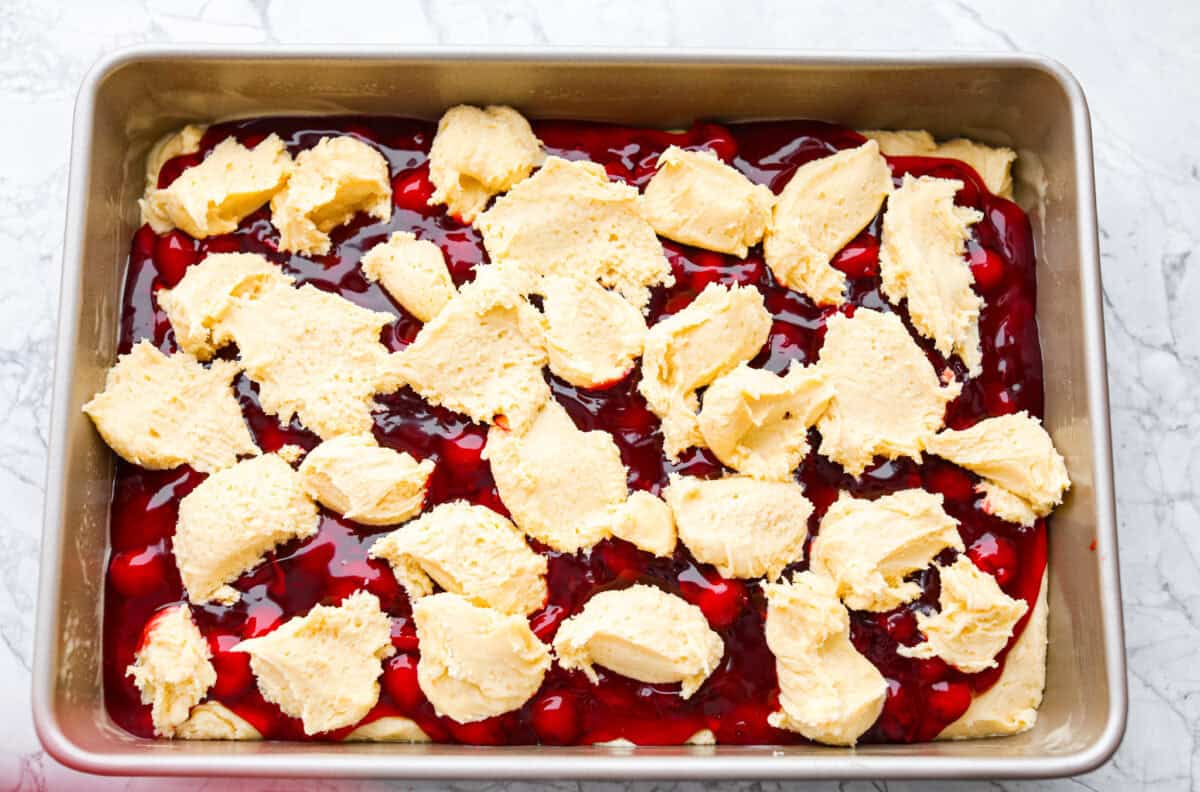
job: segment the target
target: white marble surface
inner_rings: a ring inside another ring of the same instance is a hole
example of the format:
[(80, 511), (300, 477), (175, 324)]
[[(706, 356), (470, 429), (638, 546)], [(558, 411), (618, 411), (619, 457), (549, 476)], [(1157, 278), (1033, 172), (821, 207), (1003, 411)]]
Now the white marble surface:
[[(1005, 0), (983, 3), (919, 0), (887, 4), (867, 1), (569, 0), (380, 0), (293, 0), (127, 0), (59, 2), (0, 0), (0, 226), (0, 500), (6, 504), (0, 534), (0, 789), (76, 788), (199, 789), (205, 782), (84, 778), (57, 765), (42, 753), (31, 726), (29, 685), (49, 397), (72, 104), (81, 75), (101, 53), (138, 42), (331, 42), (552, 44), (890, 49), (1024, 50), (1052, 55), (1076, 72), (1090, 98), (1095, 130), (1125, 604), (1130, 666), (1131, 710), (1128, 735), (1114, 761), (1076, 780), (994, 784), (1002, 789), (1180, 789), (1200, 787), (1200, 665), (1194, 659), (1200, 644), (1200, 400), (1200, 267), (1190, 260), (1200, 237), (1194, 225), (1200, 198), (1200, 82), (1196, 81), (1200, 4), (1184, 0), (1144, 3), (1077, 0)], [(842, 784), (847, 789), (959, 789), (970, 784)], [(325, 789), (333, 783), (285, 784), (290, 790)], [(644, 784), (637, 789), (697, 788), (689, 784)], [(358, 785), (358, 789), (413, 788), (380, 783)]]

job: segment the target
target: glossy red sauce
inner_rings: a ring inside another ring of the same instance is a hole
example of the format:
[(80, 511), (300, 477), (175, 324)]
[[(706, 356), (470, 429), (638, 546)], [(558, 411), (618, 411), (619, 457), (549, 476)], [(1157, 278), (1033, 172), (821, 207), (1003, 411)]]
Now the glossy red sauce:
[[(618, 539), (602, 542), (590, 554), (566, 555), (533, 545), (549, 558), (549, 602), (529, 618), (536, 635), (550, 642), (560, 623), (597, 591), (649, 581), (700, 606), (727, 647), (721, 665), (693, 697), (684, 702), (673, 685), (646, 685), (600, 669), (600, 685), (553, 666), (538, 694), (518, 711), (468, 726), (437, 717), (416, 683), (417, 642), (408, 599), (385, 563), (365, 557), (383, 529), (363, 527), (323, 511), (318, 535), (283, 546), (234, 584), (245, 595), (234, 606), (192, 606), (195, 617), (212, 648), (219, 680), (209, 694), (250, 721), (269, 739), (308, 739), (299, 724), (258, 695), (245, 655), (228, 650), (241, 639), (262, 634), (319, 603), (334, 604), (361, 587), (376, 593), (392, 619), (396, 655), (386, 661), (379, 703), (366, 720), (397, 713), (414, 719), (435, 740), (474, 743), (585, 743), (622, 738), (641, 744), (675, 744), (708, 727), (722, 743), (794, 743), (804, 739), (766, 724), (778, 698), (774, 661), (764, 641), (765, 601), (758, 582), (724, 579), (680, 547), (671, 559), (655, 558)], [(204, 137), (200, 153), (176, 158), (164, 166), (159, 183), (165, 185), (229, 134), (250, 145), (274, 131), (295, 155), (327, 135), (352, 134), (382, 150), (393, 173), (395, 212), (387, 224), (361, 217), (334, 231), (332, 253), (315, 258), (281, 253), (266, 208), (247, 218), (234, 233), (197, 242), (178, 230), (159, 237), (143, 226), (132, 242), (122, 312), (120, 351), (147, 337), (166, 353), (176, 349), (172, 331), (154, 296), (209, 252), (261, 252), (295, 277), (369, 308), (395, 313), (397, 320), (382, 333), (388, 348), (401, 350), (421, 325), (360, 273), (360, 254), (398, 229), (439, 244), (457, 284), (469, 281), (487, 257), (477, 232), (425, 203), (431, 192), (426, 161), (435, 126), (421, 120), (357, 118), (276, 118), (214, 125)], [(983, 418), (1024, 409), (1042, 415), (1043, 385), (1035, 306), (1035, 262), (1028, 219), (1015, 204), (989, 194), (973, 170), (954, 160), (891, 157), (892, 173), (953, 177), (965, 183), (956, 200), (984, 212), (968, 246), (977, 288), (987, 300), (980, 321), (984, 370), (947, 409), (947, 424), (961, 429)], [(170, 548), (179, 500), (204, 478), (188, 468), (151, 472), (121, 462), (112, 507), (110, 563), (104, 605), (104, 683), (108, 711), (118, 724), (141, 737), (153, 735), (150, 714), (124, 670), (132, 661), (149, 618), (184, 597)], [(780, 191), (799, 164), (863, 142), (852, 130), (816, 122), (697, 124), (683, 133), (570, 122), (534, 123), (550, 154), (600, 161), (613, 179), (644, 187), (667, 145), (711, 149), (754, 181)], [(816, 508), (809, 526), (812, 533), (840, 488), (867, 498), (918, 485), (943, 494), (972, 558), (1012, 595), (1034, 602), (1046, 560), (1046, 524), (1025, 529), (985, 515), (973, 490), (976, 477), (938, 459), (878, 461), (856, 481), (813, 452), (796, 473)], [(915, 574), (925, 592), (918, 600), (886, 614), (852, 612), (852, 641), (888, 678), (889, 694), (882, 716), (862, 740), (907, 742), (931, 739), (999, 676), (999, 670), (966, 676), (940, 661), (900, 658), (895, 647), (919, 642), (914, 614), (936, 608), (939, 582), (935, 570)], [(770, 339), (752, 364), (781, 373), (792, 361), (816, 362), (830, 310), (776, 284), (756, 247), (745, 260), (664, 242), (677, 285), (654, 292), (650, 321), (680, 310), (709, 282), (752, 284), (760, 290), (774, 319)], [(427, 506), (462, 498), (506, 513), (481, 452), (486, 429), (404, 390), (380, 397), (374, 430), (381, 443), (437, 462)], [(622, 452), (631, 488), (660, 492), (671, 472), (714, 477), (725, 471), (709, 452), (692, 449), (677, 464), (664, 460), (659, 422), (636, 392), (637, 370), (608, 389), (586, 392), (549, 376), (554, 394), (583, 429), (609, 430)], [(908, 315), (879, 292), (879, 217), (834, 261), (849, 277), (849, 311), (859, 306)], [(254, 385), (243, 377), (234, 383), (249, 424), (264, 451), (292, 442), (311, 449), (318, 439), (296, 423), (284, 427), (260, 410)], [(935, 367), (966, 375), (961, 361), (944, 359), (913, 332)], [(349, 729), (318, 737), (340, 739)]]

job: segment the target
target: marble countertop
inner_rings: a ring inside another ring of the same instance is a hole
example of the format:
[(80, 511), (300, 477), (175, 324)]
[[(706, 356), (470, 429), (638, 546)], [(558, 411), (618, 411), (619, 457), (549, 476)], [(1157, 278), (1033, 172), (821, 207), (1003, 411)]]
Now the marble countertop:
[[(1191, 77), (1200, 63), (1195, 45), (1200, 5), (1181, 0), (1153, 4), (1031, 0), (997, 3), (933, 0), (886, 4), (862, 0), (633, 0), (626, 2), (595, 0), (338, 0), (334, 14), (325, 0), (74, 0), (4, 0), (0, 5), (0, 103), (7, 115), (0, 132), (0, 234), (0, 500), (8, 504), (0, 529), (0, 712), (0, 789), (199, 789), (215, 782), (85, 778), (58, 765), (41, 751), (31, 724), (29, 686), (49, 401), (72, 107), (80, 77), (95, 59), (116, 47), (145, 42), (384, 42), (396, 44), (576, 44), (687, 47), (893, 49), (911, 44), (929, 49), (1035, 51), (1059, 59), (1078, 75), (1090, 100), (1094, 125), (1130, 684), (1131, 705), (1127, 738), (1112, 762), (1075, 780), (993, 784), (1000, 789), (1190, 789), (1200, 783), (1200, 555), (1200, 320), (1200, 269), (1189, 261), (1200, 239), (1192, 218), (1200, 199), (1200, 84)], [(972, 784), (862, 783), (836, 785), (838, 789), (961, 789)], [(365, 790), (435, 786), (374, 782), (344, 787)], [(745, 787), (833, 789), (835, 784), (763, 784)], [(634, 789), (709, 788), (702, 784), (633, 784)], [(332, 782), (286, 783), (288, 790), (326, 789)], [(489, 784), (506, 789), (533, 789), (532, 785)], [(259, 782), (244, 788), (285, 787)], [(576, 788), (573, 782), (543, 788)]]

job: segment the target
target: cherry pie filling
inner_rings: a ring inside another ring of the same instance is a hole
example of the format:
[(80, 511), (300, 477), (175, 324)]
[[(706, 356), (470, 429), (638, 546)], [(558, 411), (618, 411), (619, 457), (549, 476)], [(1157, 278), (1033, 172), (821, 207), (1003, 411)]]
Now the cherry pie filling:
[[(192, 606), (195, 620), (210, 644), (218, 680), (208, 694), (247, 720), (267, 739), (339, 739), (352, 728), (311, 737), (258, 692), (246, 654), (229, 650), (242, 639), (260, 635), (319, 604), (335, 604), (358, 588), (374, 592), (391, 618), (395, 655), (385, 661), (379, 701), (363, 723), (393, 714), (409, 717), (436, 741), (482, 744), (586, 744), (622, 738), (640, 744), (677, 744), (708, 728), (722, 744), (790, 744), (805, 738), (767, 725), (767, 715), (779, 708), (775, 661), (764, 640), (765, 599), (758, 581), (726, 579), (679, 547), (671, 558), (654, 557), (619, 539), (604, 540), (589, 553), (566, 555), (533, 543), (549, 559), (547, 604), (529, 617), (533, 632), (549, 643), (561, 622), (598, 591), (647, 581), (698, 605), (726, 644), (723, 660), (695, 695), (683, 701), (676, 685), (647, 685), (599, 668), (599, 685), (554, 665), (537, 694), (518, 711), (466, 725), (436, 715), (417, 684), (418, 644), (408, 599), (386, 562), (366, 557), (372, 542), (389, 529), (361, 526), (323, 509), (317, 535), (279, 547), (234, 584), (244, 596), (233, 606)], [(413, 340), (421, 324), (364, 277), (358, 263), (364, 251), (402, 229), (441, 247), (456, 285), (469, 281), (488, 258), (476, 230), (426, 202), (433, 191), (426, 162), (436, 125), (415, 119), (346, 117), (264, 119), (217, 124), (207, 130), (198, 153), (174, 158), (159, 173), (162, 188), (228, 135), (251, 147), (274, 131), (294, 154), (330, 135), (354, 135), (380, 150), (391, 166), (394, 212), (387, 224), (362, 216), (335, 230), (330, 254), (312, 257), (281, 253), (266, 207), (245, 219), (235, 232), (198, 241), (177, 230), (159, 236), (143, 225), (132, 241), (121, 316), (120, 353), (147, 338), (167, 354), (177, 350), (172, 329), (155, 296), (210, 252), (263, 253), (296, 279), (398, 317), (382, 334), (383, 344), (397, 352)], [(1029, 221), (1018, 205), (988, 193), (973, 169), (953, 159), (888, 157), (897, 184), (905, 173), (958, 179), (964, 184), (955, 201), (983, 212), (967, 246), (976, 288), (986, 300), (979, 320), (984, 372), (969, 381), (961, 361), (940, 356), (929, 341), (911, 332), (938, 372), (949, 366), (964, 383), (961, 395), (947, 406), (946, 423), (952, 429), (1023, 409), (1040, 418), (1043, 412), (1042, 368), (1035, 311), (1035, 262)], [(152, 472), (119, 460), (112, 506), (111, 547), (104, 601), (104, 688), (108, 711), (118, 725), (141, 737), (153, 736), (151, 718), (125, 668), (134, 660), (146, 621), (159, 609), (185, 599), (170, 547), (180, 500), (205, 477), (187, 467)], [(601, 162), (610, 178), (643, 188), (653, 175), (658, 155), (670, 145), (712, 151), (754, 181), (779, 192), (798, 166), (864, 140), (853, 130), (818, 122), (698, 123), (681, 133), (555, 120), (532, 125), (550, 155)], [(878, 261), (879, 216), (832, 262), (848, 276), (847, 304), (827, 309), (775, 283), (758, 247), (743, 259), (663, 241), (677, 283), (653, 292), (649, 323), (683, 309), (708, 283), (755, 285), (774, 319), (768, 341), (751, 365), (782, 373), (792, 361), (816, 362), (829, 315), (861, 306), (899, 314), (912, 331), (904, 305), (891, 306), (881, 293)], [(975, 565), (994, 575), (1004, 592), (1034, 605), (1046, 563), (1046, 522), (1025, 529), (984, 513), (974, 475), (935, 457), (877, 461), (856, 480), (812, 450), (795, 473), (815, 507), (808, 541), (840, 489), (871, 498), (914, 486), (941, 493)], [(895, 647), (920, 642), (915, 615), (937, 608), (939, 577), (932, 567), (914, 575), (924, 592), (917, 600), (886, 613), (851, 612), (851, 641), (887, 678), (888, 694), (882, 714), (861, 742), (912, 742), (932, 739), (1000, 676), (1003, 666), (978, 674), (963, 674), (940, 660), (902, 658)], [(487, 428), (402, 390), (380, 397), (373, 428), (380, 444), (437, 462), (425, 507), (462, 498), (507, 514), (482, 453)], [(727, 472), (707, 449), (689, 449), (677, 463), (664, 458), (658, 420), (637, 391), (638, 369), (606, 389), (582, 390), (547, 374), (553, 394), (583, 430), (602, 429), (612, 433), (628, 470), (629, 487), (659, 493), (672, 472), (711, 478)], [(296, 421), (284, 426), (261, 410), (254, 383), (239, 375), (234, 388), (254, 436), (264, 452), (292, 443), (311, 450), (319, 439)], [(1010, 646), (1023, 631), (1028, 615), (1017, 624)], [(808, 567), (804, 559), (785, 574)]]

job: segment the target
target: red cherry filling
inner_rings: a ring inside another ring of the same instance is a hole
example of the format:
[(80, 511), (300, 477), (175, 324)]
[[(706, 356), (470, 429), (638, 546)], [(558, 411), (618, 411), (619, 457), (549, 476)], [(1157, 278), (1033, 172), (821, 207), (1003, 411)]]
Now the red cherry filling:
[(154, 257), (155, 265), (165, 284), (169, 287), (175, 287), (183, 277), (188, 267), (197, 262), (200, 257), (195, 240), (181, 231), (173, 230), (158, 239), (155, 249)]
[(712, 627), (719, 629), (727, 627), (740, 615), (748, 600), (745, 584), (738, 580), (724, 578), (714, 571), (694, 568), (680, 576), (680, 592), (683, 597), (700, 608)]
[(565, 745), (573, 743), (579, 736), (580, 731), (578, 707), (574, 694), (569, 691), (557, 691), (544, 694), (535, 701), (531, 710), (534, 729), (542, 742), (555, 745)]
[(995, 576), (999, 585), (1004, 586), (1011, 581), (1017, 571), (1018, 554), (1012, 540), (989, 532), (978, 537), (967, 550), (967, 555), (977, 567)]
[(168, 566), (170, 562), (164, 556), (164, 545), (160, 542), (138, 550), (128, 550), (114, 555), (109, 566), (109, 576), (115, 588), (122, 594), (129, 597), (144, 597), (155, 593), (165, 588), (168, 583)]
[(414, 713), (426, 698), (419, 687), (417, 671), (418, 657), (409, 651), (394, 655), (386, 661), (383, 677), (383, 686), (391, 699), (406, 713)]
[[(759, 582), (724, 579), (680, 547), (671, 558), (654, 557), (616, 539), (573, 555), (530, 544), (548, 559), (548, 600), (528, 621), (537, 638), (550, 644), (562, 622), (599, 591), (637, 583), (659, 586), (696, 604), (722, 639), (726, 653), (706, 683), (685, 702), (673, 686), (645, 685), (601, 670), (599, 684), (555, 666), (547, 672), (541, 692), (513, 713), (472, 725), (437, 717), (414, 680), (419, 647), (407, 596), (385, 564), (366, 557), (381, 528), (358, 525), (323, 510), (317, 536), (282, 546), (234, 584), (244, 595), (232, 607), (211, 603), (191, 609), (198, 625), (213, 644), (214, 694), (271, 739), (310, 739), (297, 722), (260, 697), (243, 653), (229, 651), (234, 644), (363, 588), (376, 594), (392, 621), (391, 641), (399, 654), (385, 662), (375, 718), (403, 712), (435, 739), (475, 743), (586, 743), (623, 737), (641, 743), (679, 743), (706, 727), (727, 743), (789, 744), (804, 738), (768, 726), (767, 715), (779, 707), (775, 661), (764, 640), (765, 599)], [(489, 260), (478, 232), (429, 203), (428, 152), (436, 125), (396, 118), (272, 118), (213, 125), (198, 153), (171, 161), (160, 176), (168, 181), (230, 134), (249, 142), (276, 132), (293, 155), (334, 131), (377, 141), (390, 166), (396, 210), (387, 224), (361, 217), (334, 232), (331, 253), (315, 258), (281, 252), (268, 207), (253, 213), (234, 232), (196, 241), (179, 231), (159, 237), (144, 225), (132, 240), (119, 330), (121, 352), (148, 338), (166, 352), (175, 350), (170, 323), (154, 298), (155, 290), (174, 287), (189, 267), (210, 253), (242, 251), (267, 255), (295, 279), (398, 317), (380, 335), (390, 350), (403, 349), (422, 327), (361, 273), (360, 255), (395, 231), (409, 231), (441, 248), (455, 284), (462, 286)], [(976, 288), (986, 301), (979, 319), (984, 372), (970, 378), (951, 360), (964, 391), (946, 410), (946, 425), (964, 429), (983, 418), (1021, 409), (1042, 413), (1041, 364), (1035, 316), (1035, 267), (1028, 221), (1015, 204), (983, 194), (972, 171), (957, 162), (924, 158), (892, 158), (893, 172), (958, 178), (968, 185), (958, 199), (984, 212), (967, 245)], [(151, 615), (185, 598), (170, 548), (180, 498), (205, 477), (189, 470), (149, 471), (119, 462), (111, 520), (112, 558), (105, 595), (104, 676), (106, 707), (116, 723), (143, 737), (154, 735), (148, 709), (125, 672)], [(845, 304), (824, 307), (777, 283), (756, 246), (743, 259), (663, 241), (676, 285), (652, 290), (647, 319), (651, 325), (686, 307), (711, 282), (757, 288), (772, 318), (768, 342), (750, 365), (781, 374), (791, 365), (818, 361), (828, 319), (864, 307), (908, 315), (881, 294), (878, 259), (880, 221), (878, 217), (833, 259), (848, 279)], [(551, 154), (599, 161), (613, 176), (643, 189), (667, 145), (713, 150), (753, 181), (780, 191), (797, 166), (863, 141), (853, 130), (810, 122), (774, 122), (731, 126), (702, 123), (680, 133), (568, 122), (537, 122), (534, 129)], [(816, 510), (809, 528), (817, 534), (821, 515), (842, 490), (868, 499), (916, 485), (942, 494), (975, 564), (995, 575), (1009, 593), (1033, 601), (1044, 564), (1045, 524), (1023, 531), (981, 511), (973, 476), (933, 456), (915, 461), (881, 461), (855, 479), (814, 451), (795, 473)], [(890, 682), (883, 715), (862, 742), (913, 741), (934, 737), (970, 702), (962, 687), (985, 691), (1004, 668), (967, 676), (938, 660), (901, 658), (896, 647), (921, 641), (915, 614), (938, 608), (936, 573), (914, 574), (924, 593), (915, 602), (887, 613), (850, 612), (854, 643)], [(427, 507), (461, 499), (506, 513), (483, 455), (487, 429), (404, 390), (378, 396), (373, 432), (380, 443), (438, 463), (427, 494)], [(629, 487), (660, 495), (671, 473), (712, 478), (730, 473), (706, 451), (689, 448), (678, 461), (664, 459), (659, 421), (638, 392), (640, 365), (606, 389), (577, 389), (550, 375), (551, 392), (582, 429), (608, 431), (627, 466)], [(266, 452), (292, 442), (311, 449), (320, 440), (296, 422), (284, 427), (262, 411), (256, 388), (239, 376), (234, 388), (250, 429)], [(925, 338), (913, 337), (938, 370), (947, 365)], [(820, 448), (821, 436), (813, 430), (809, 445)]]
[(394, 205), (398, 208), (420, 213), (429, 213), (435, 210), (427, 204), (436, 190), (429, 178), (428, 168), (423, 167), (411, 171), (399, 173), (393, 180), (392, 184)]
[(879, 272), (878, 264), (880, 244), (877, 238), (865, 231), (860, 234), (840, 251), (831, 262), (832, 266), (842, 271), (851, 278), (868, 278), (877, 276)]

